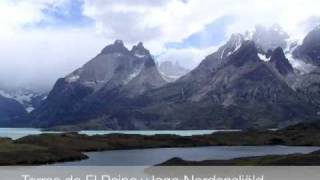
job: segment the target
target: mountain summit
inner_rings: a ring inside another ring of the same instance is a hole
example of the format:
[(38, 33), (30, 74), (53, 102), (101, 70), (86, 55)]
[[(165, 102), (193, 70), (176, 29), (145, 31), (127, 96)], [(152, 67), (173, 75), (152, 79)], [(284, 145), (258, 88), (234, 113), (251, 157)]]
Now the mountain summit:
[[(300, 73), (296, 63), (305, 62), (317, 65), (318, 42), (312, 42), (318, 38), (318, 29), (308, 34), (303, 43), (299, 46), (288, 50), (288, 36), (278, 25), (271, 28), (258, 27), (252, 35), (233, 34), (229, 40), (215, 52), (207, 56), (195, 69), (173, 82), (167, 84), (158, 69), (149, 51), (140, 43), (129, 50), (125, 47), (122, 41), (117, 41), (103, 49), (101, 53), (80, 68), (63, 78), (59, 79), (42, 106), (31, 113), (31, 118), (34, 124), (41, 127), (49, 127), (89, 129), (209, 129), (281, 128), (298, 122), (318, 119), (320, 110), (319, 81), (320, 74), (319, 67)], [(301, 60), (297, 61), (298, 56)]]
[[(192, 129), (215, 128), (249, 128), (256, 127), (260, 128), (284, 126), (297, 121), (304, 117), (308, 117), (308, 114), (316, 114), (308, 103), (304, 100), (265, 62), (260, 59), (258, 55), (258, 49), (253, 41), (242, 41), (239, 46), (233, 38), (223, 46), (216, 52), (210, 55), (195, 69), (187, 75), (178, 80), (163, 87), (147, 92), (142, 99), (144, 100), (141, 106), (133, 113), (129, 113), (129, 116), (124, 121), (128, 123), (141, 124), (146, 123), (149, 128), (154, 129), (158, 128), (163, 129)], [(273, 62), (277, 62), (278, 57), (279, 49), (275, 53)]]
[(116, 40), (113, 44), (106, 46), (101, 52), (101, 54), (107, 54), (116, 53), (125, 54), (129, 54), (129, 50), (125, 47), (123, 41), (121, 40)]
[(294, 72), (294, 70), (288, 59), (286, 57), (284, 53), (282, 48), (280, 46), (273, 51), (270, 61), (270, 62), (279, 72), (281, 75), (285, 76), (289, 74)]
[(78, 121), (85, 120), (90, 117), (96, 117), (102, 111), (106, 111), (111, 104), (118, 99), (132, 98), (141, 94), (148, 90), (162, 86), (166, 83), (159, 72), (153, 59), (149, 51), (145, 49), (142, 43), (134, 46), (130, 52), (119, 39), (112, 44), (107, 46), (94, 58), (75, 71), (65, 77), (58, 80), (42, 106), (33, 112), (31, 116), (34, 120), (34, 124), (46, 126), (62, 124), (74, 121)]
[(134, 56), (139, 57), (139, 58), (151, 56), (149, 50), (145, 49), (145, 48), (142, 42), (139, 42), (138, 45), (133, 46), (132, 50), (131, 51), (132, 54), (134, 54)]
[(296, 48), (293, 54), (295, 58), (300, 59), (308, 63), (310, 63), (316, 66), (320, 66), (320, 26), (319, 26), (307, 34), (307, 35), (304, 39), (302, 44)]

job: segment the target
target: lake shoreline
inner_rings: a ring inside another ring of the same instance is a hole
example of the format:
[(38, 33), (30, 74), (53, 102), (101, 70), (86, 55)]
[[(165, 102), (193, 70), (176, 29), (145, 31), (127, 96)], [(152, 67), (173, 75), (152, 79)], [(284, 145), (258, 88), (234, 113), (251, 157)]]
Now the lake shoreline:
[(148, 136), (144, 135), (124, 134), (95, 135), (91, 136), (75, 133), (49, 134), (31, 135), (15, 140), (4, 138), (0, 140), (0, 165), (29, 165), (50, 164), (58, 162), (63, 162), (76, 160), (80, 160), (88, 158), (83, 152), (92, 152), (110, 150), (140, 149), (155, 148), (180, 147), (192, 147), (215, 146), (263, 146), (268, 145), (272, 146), (276, 145), (293, 146), (320, 146), (320, 124), (301, 124), (276, 131), (260, 131), (252, 130), (237, 132), (221, 132), (205, 135), (182, 136), (174, 135), (152, 135)]
[(23, 127), (17, 128), (9, 128), (1, 127), (0, 130), (0, 137), (6, 138), (10, 138), (15, 140), (29, 135), (51, 134), (64, 133), (71, 133), (73, 132), (85, 135), (90, 135), (88, 136), (97, 135), (119, 134), (147, 135), (159, 135), (163, 134), (168, 135), (168, 134), (173, 135), (185, 136), (200, 135), (207, 135), (218, 132), (229, 132), (242, 131), (240, 130), (232, 130), (234, 129), (226, 130), (91, 130), (69, 131), (48, 131), (44, 129), (36, 128), (21, 128)]
[(167, 161), (175, 157), (178, 157), (187, 161), (203, 161), (207, 159), (224, 160), (230, 160), (236, 158), (241, 158), (253, 156), (260, 156), (277, 155), (282, 156), (299, 153), (304, 154), (308, 154), (315, 151), (319, 151), (320, 147), (289, 146), (207, 146), (203, 147), (193, 147), (173, 148), (175, 147), (167, 148), (136, 149), (132, 150), (110, 150), (99, 152), (94, 152), (84, 153), (90, 158), (77, 162), (67, 162), (55, 164), (58, 166), (124, 166), (153, 166)]
[(307, 154), (298, 153), (285, 155), (275, 155), (255, 156), (243, 157), (239, 158), (235, 158), (227, 160), (211, 160), (193, 161), (185, 160), (181, 158), (175, 157), (155, 166), (320, 166), (320, 151), (315, 151)]

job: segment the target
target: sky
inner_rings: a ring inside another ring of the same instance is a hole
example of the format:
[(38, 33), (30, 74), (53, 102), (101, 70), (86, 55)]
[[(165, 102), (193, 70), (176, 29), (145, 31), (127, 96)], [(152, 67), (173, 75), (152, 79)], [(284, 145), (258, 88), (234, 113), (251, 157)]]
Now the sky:
[(141, 41), (152, 53), (157, 61), (177, 61), (182, 65), (188, 68), (193, 68), (207, 55), (213, 52), (233, 33), (242, 33), (258, 24), (270, 26), (276, 23), (282, 26), (285, 31), (297, 37), (303, 37), (307, 31), (320, 22), (320, 1), (309, 0), (186, 0), (0, 0), (0, 86), (8, 88), (19, 88), (50, 89), (58, 77), (63, 77), (98, 54), (102, 48), (118, 39), (123, 40), (128, 48)]

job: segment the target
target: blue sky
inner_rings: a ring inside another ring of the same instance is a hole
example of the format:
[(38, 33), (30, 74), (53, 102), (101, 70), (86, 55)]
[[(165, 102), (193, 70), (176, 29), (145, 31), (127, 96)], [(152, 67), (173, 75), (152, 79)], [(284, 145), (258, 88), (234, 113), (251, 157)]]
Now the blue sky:
[[(83, 12), (84, 0), (72, 0), (67, 3), (63, 6), (59, 7), (53, 5), (49, 5), (45, 8), (41, 10), (44, 16), (45, 17), (38, 22), (31, 23), (24, 26), (27, 28), (39, 29), (44, 28), (58, 29), (71, 28), (86, 28), (95, 26), (95, 21), (84, 14)], [(227, 26), (234, 22), (234, 17), (230, 16), (223, 16), (205, 25), (202, 30), (193, 33), (185, 38), (179, 42), (167, 42), (165, 45), (166, 48), (180, 49), (189, 48), (207, 48), (212, 46), (216, 46), (222, 43), (225, 39), (226, 34)], [(182, 2), (187, 3), (187, 0), (181, 0)]]
[(193, 33), (193, 34), (182, 40), (182, 42), (171, 42), (166, 45), (169, 48), (175, 48), (179, 49), (188, 48), (207, 48), (212, 46), (216, 46), (220, 44), (225, 40), (226, 36), (227, 28), (230, 24), (234, 22), (234, 17), (230, 16), (225, 16), (215, 20), (209, 24), (206, 25), (201, 31)]
[[(144, 44), (159, 61), (179, 61), (183, 65), (189, 68), (194, 68), (206, 56), (214, 52), (218, 45), (222, 44), (232, 33), (240, 33), (253, 27), (258, 24), (269, 25), (276, 23), (280, 24), (286, 31), (299, 37), (305, 33), (300, 31), (303, 26), (308, 26), (307, 19), (311, 17), (320, 17), (320, 1), (308, 0), (247, 0), (243, 1), (227, 0), (0, 0), (0, 84), (9, 79), (8, 84), (15, 83), (25, 87), (26, 83), (49, 87), (60, 77), (64, 76), (82, 65), (100, 52), (102, 48), (111, 43), (116, 39), (122, 39), (128, 48), (142, 40)], [(314, 18), (314, 23), (319, 22), (318, 18)]]
[(43, 18), (40, 22), (36, 22), (32, 24), (29, 24), (30, 27), (35, 28), (61, 28), (80, 27), (93, 26), (94, 24), (94, 20), (88, 17), (83, 14), (83, 9), (84, 1), (82, 0), (73, 0), (68, 2), (65, 6), (57, 7), (53, 5), (49, 5), (44, 9), (41, 10), (45, 18)]

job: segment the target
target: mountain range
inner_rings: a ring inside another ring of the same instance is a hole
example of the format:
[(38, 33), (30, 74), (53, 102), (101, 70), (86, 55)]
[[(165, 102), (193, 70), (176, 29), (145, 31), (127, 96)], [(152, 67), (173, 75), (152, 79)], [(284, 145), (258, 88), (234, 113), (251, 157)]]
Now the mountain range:
[(274, 25), (269, 28), (257, 26), (255, 31), (242, 34), (233, 34), (228, 41), (215, 52), (207, 56), (196, 68), (189, 72), (183, 71), (184, 75), (175, 80), (168, 78), (169, 70), (166, 74), (161, 67), (169, 65), (162, 65), (158, 68), (152, 55), (140, 42), (129, 50), (121, 40), (117, 40), (112, 44), (107, 46), (95, 57), (78, 69), (57, 81), (45, 100), (24, 118), (23, 122), (35, 127), (65, 129), (119, 129), (123, 130), (140, 129), (219, 129), (278, 128), (304, 121), (314, 121), (320, 118), (320, 28), (316, 28), (307, 34), (303, 41), (294, 40), (278, 26)]

